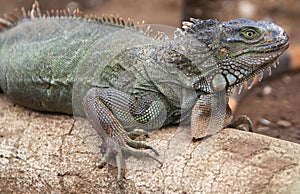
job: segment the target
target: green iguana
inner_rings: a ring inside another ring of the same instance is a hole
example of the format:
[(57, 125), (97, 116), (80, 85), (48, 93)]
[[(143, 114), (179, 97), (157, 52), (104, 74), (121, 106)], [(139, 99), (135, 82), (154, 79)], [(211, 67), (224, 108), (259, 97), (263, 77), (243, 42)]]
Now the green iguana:
[[(190, 121), (194, 138), (200, 138), (206, 135), (201, 130), (220, 129), (227, 126), (237, 126), (246, 122), (251, 126), (250, 120), (245, 116), (233, 122), (230, 109), (227, 104), (229, 96), (233, 89), (247, 81), (250, 89), (257, 74), (261, 80), (263, 71), (278, 62), (278, 58), (289, 46), (288, 36), (282, 28), (270, 22), (238, 19), (227, 22), (195, 19), (185, 22), (180, 30), (176, 28), (173, 39), (161, 32), (155, 37), (150, 35), (151, 28), (141, 29), (130, 21), (126, 22), (118, 17), (85, 17), (77, 9), (73, 14), (68, 11), (46, 12), (41, 14), (37, 0), (33, 5), (33, 9), (27, 12), (22, 8), (23, 16), (19, 18), (12, 14), (5, 15), (5, 19), (0, 19), (0, 26), (3, 30), (0, 34), (0, 87), (15, 103), (40, 111), (85, 115), (93, 127), (103, 139), (105, 147), (104, 160), (114, 159), (118, 167), (118, 181), (121, 181), (122, 158), (124, 153), (149, 157), (161, 163), (157, 158), (158, 152), (145, 142), (134, 140), (133, 136), (148, 131), (158, 129), (166, 125)], [(141, 149), (151, 149), (154, 155)]]

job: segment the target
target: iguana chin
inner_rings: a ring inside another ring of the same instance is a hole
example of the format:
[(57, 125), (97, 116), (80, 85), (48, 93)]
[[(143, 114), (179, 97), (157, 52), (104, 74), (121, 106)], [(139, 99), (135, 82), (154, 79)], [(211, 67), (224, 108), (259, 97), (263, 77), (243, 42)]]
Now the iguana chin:
[[(67, 11), (47, 12), (42, 16), (37, 1), (28, 13), (23, 10), (23, 16), (19, 19), (13, 14), (6, 15), (4, 19), (0, 19), (0, 26), (2, 30), (0, 34), (0, 87), (14, 102), (36, 110), (84, 115), (103, 139), (105, 147), (104, 161), (113, 157), (118, 167), (118, 181), (121, 181), (122, 158), (124, 153), (149, 157), (161, 163), (156, 157), (157, 151), (145, 142), (133, 140), (132, 136), (170, 124), (190, 121), (194, 138), (200, 138), (212, 131), (217, 131), (226, 126), (236, 126), (251, 121), (245, 116), (233, 122), (230, 109), (227, 104), (229, 96), (233, 89), (247, 81), (250, 89), (257, 74), (260, 80), (264, 70), (277, 63), (279, 57), (289, 46), (288, 36), (282, 28), (270, 22), (239, 19), (223, 22), (212, 20), (191, 19), (173, 33), (175, 38), (171, 39), (160, 32), (157, 37), (148, 36), (149, 29), (142, 31), (120, 18), (106, 17), (84, 17), (77, 9), (73, 14)], [(152, 149), (154, 155), (139, 149)]]

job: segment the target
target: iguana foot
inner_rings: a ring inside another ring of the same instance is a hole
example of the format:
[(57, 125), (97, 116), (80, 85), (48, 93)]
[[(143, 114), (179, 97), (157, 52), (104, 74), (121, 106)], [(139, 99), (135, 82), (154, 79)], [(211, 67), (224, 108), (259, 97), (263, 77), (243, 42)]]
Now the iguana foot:
[[(118, 169), (118, 173), (117, 178), (118, 182), (122, 182), (122, 177), (121, 173), (124, 166), (125, 168), (124, 158), (127, 158), (129, 156), (134, 156), (140, 158), (150, 158), (162, 165), (162, 162), (155, 157), (160, 155), (158, 153), (154, 148), (143, 141), (134, 140), (130, 137), (142, 134), (149, 134), (143, 130), (139, 129), (128, 132), (126, 131), (118, 120), (111, 111), (101, 100), (103, 96), (102, 90), (97, 88), (91, 88), (87, 93), (83, 100), (83, 105), (86, 116), (90, 122), (93, 127), (101, 137), (103, 139), (103, 143), (102, 148), (104, 148), (104, 154), (100, 166), (104, 166), (105, 162), (111, 163), (115, 163)], [(155, 155), (145, 151), (139, 149), (148, 149), (152, 151)]]
[(121, 142), (125, 142), (126, 143), (121, 146), (120, 144), (116, 146), (116, 141), (120, 142), (120, 139), (116, 140), (113, 140), (114, 143), (107, 141), (106, 140), (104, 144), (105, 148), (105, 152), (102, 159), (101, 160), (97, 166), (100, 168), (102, 168), (110, 161), (116, 164), (118, 170), (117, 173), (117, 183), (121, 189), (123, 186), (122, 170), (123, 170), (125, 165), (124, 162), (124, 155), (127, 156), (133, 156), (142, 158), (143, 157), (152, 159), (159, 163), (162, 167), (163, 163), (156, 157), (150, 153), (146, 152), (143, 150), (138, 150), (141, 149), (150, 149), (157, 156), (159, 156), (159, 154), (153, 147), (142, 141), (137, 141), (130, 139), (127, 135), (127, 138), (122, 139)]
[[(129, 146), (125, 146), (125, 147), (120, 149), (122, 149), (122, 154), (125, 153), (129, 155), (130, 156), (134, 156), (140, 158), (150, 158), (157, 162), (162, 166), (163, 164), (161, 161), (151, 154), (147, 152), (141, 150), (137, 150), (140, 148), (149, 149), (153, 152), (154, 152), (156, 156), (159, 156), (159, 154), (153, 147), (146, 144), (146, 142), (130, 140), (131, 141), (127, 142)], [(121, 173), (122, 171), (122, 165), (120, 165), (123, 161), (122, 157), (118, 157), (119, 154), (117, 154), (115, 160), (116, 158), (116, 161), (118, 169), (118, 173), (117, 180), (120, 187), (121, 189), (123, 184)], [(147, 168), (146, 166), (145, 168)]]
[[(117, 172), (117, 183), (121, 189), (122, 187), (123, 189), (123, 182), (122, 171), (125, 167), (124, 159), (129, 156), (133, 156), (139, 158), (150, 158), (157, 162), (162, 166), (162, 162), (155, 156), (159, 156), (159, 154), (157, 150), (143, 141), (138, 141), (134, 140), (129, 137), (133, 133), (125, 132), (122, 130), (115, 129), (118, 136), (114, 136), (113, 138), (107, 137), (104, 139), (104, 143), (103, 145), (105, 149), (104, 155), (99, 164), (98, 167), (103, 168), (107, 163), (108, 162), (115, 163), (117, 167), (118, 171)], [(142, 149), (147, 149), (151, 150), (154, 154), (154, 155), (144, 150), (139, 150)]]
[[(245, 115), (242, 115), (237, 118), (237, 119), (232, 121), (228, 126), (229, 127), (235, 128), (245, 131), (253, 132), (254, 131), (254, 127), (252, 122), (250, 118), (249, 117)], [(245, 125), (247, 126), (247, 128), (242, 126)]]

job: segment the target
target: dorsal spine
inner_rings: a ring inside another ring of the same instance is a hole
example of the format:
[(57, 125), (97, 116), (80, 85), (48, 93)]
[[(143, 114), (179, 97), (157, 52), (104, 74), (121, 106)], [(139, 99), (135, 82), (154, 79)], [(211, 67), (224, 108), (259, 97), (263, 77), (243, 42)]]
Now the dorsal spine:
[(0, 18), (0, 31), (4, 31), (5, 30), (13, 27), (17, 25), (18, 21), (25, 18), (32, 19), (37, 18), (62, 17), (66, 17), (76, 19), (83, 19), (87, 21), (98, 22), (96, 23), (110, 25), (122, 27), (133, 27), (134, 23), (132, 19), (128, 18), (127, 22), (122, 18), (118, 16), (108, 15), (104, 15), (101, 17), (99, 17), (95, 15), (86, 15), (81, 11), (79, 9), (75, 9), (72, 13), (69, 9), (57, 10), (51, 9), (53, 10), (46, 10), (43, 14), (40, 9), (39, 2), (40, 1), (36, 0), (35, 1), (32, 6), (32, 10), (27, 10), (26, 11), (24, 7), (21, 8), (21, 13), (16, 12), (12, 13), (8, 13), (4, 14), (4, 18)]

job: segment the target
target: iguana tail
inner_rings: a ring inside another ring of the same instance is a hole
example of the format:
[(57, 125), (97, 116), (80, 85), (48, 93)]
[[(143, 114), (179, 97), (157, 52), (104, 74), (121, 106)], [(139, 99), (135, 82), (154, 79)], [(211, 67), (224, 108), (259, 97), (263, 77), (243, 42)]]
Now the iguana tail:
[[(13, 13), (6, 13), (4, 14), (4, 18), (0, 18), (0, 49), (2, 48), (3, 44), (3, 38), (1, 34), (4, 31), (15, 26), (20, 19), (21, 18), (22, 18), (21, 14), (17, 12)], [(4, 83), (2, 81), (3, 77), (5, 77), (5, 73), (3, 67), (0, 67), (0, 83)], [(22, 8), (23, 15), (23, 19), (25, 16), (25, 10), (26, 9)], [(2, 93), (4, 92), (0, 84), (0, 93)]]

